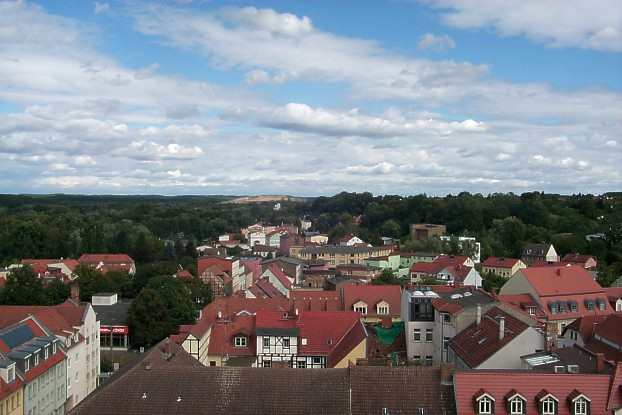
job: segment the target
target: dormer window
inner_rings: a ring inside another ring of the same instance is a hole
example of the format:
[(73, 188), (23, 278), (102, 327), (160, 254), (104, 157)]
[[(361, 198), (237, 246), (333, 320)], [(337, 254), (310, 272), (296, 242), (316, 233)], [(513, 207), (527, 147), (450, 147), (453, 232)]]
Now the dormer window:
[(388, 315), (389, 313), (389, 305), (387, 302), (383, 301), (381, 301), (381, 302), (377, 304), (376, 309), (377, 314), (380, 315)]
[(509, 415), (522, 415), (526, 414), (526, 401), (524, 397), (514, 391), (514, 393), (507, 397), (507, 406)]
[(553, 395), (548, 394), (541, 398), (539, 403), (540, 411), (540, 415), (557, 415), (558, 401)]
[(246, 347), (247, 345), (247, 338), (244, 336), (238, 336), (234, 338), (234, 343), (235, 347)]
[(30, 368), (30, 359), (28, 358), (27, 357), (24, 361), (24, 372), (28, 372)]
[(14, 381), (15, 379), (15, 365), (12, 365), (8, 367), (7, 374), (7, 383), (10, 383)]
[(35, 353), (34, 358), (34, 366), (37, 366), (39, 363), (39, 353)]
[(490, 395), (486, 393), (483, 393), (476, 398), (476, 409), (478, 415), (490, 415), (494, 413), (494, 398)]
[(44, 359), (48, 359), (49, 355), (49, 346), (45, 346), (47, 347), (44, 347)]
[(575, 390), (572, 395), (576, 395), (574, 398), (570, 399), (571, 407), (571, 411), (572, 415), (588, 415), (590, 411), (589, 412), (590, 406), (590, 400), (584, 395)]
[(52, 354), (56, 354), (57, 349), (57, 345), (55, 340), (52, 345)]
[(367, 314), (367, 304), (361, 301), (358, 302), (353, 305), (353, 310), (362, 314), (365, 315)]

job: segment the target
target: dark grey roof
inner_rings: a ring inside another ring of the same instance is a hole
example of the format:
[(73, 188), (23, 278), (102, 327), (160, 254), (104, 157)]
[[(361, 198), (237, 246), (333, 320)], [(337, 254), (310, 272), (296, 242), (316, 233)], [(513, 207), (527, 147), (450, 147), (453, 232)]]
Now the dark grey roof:
[(127, 325), (128, 312), (132, 302), (131, 300), (121, 300), (113, 305), (98, 305), (93, 307), (101, 326)]
[(338, 254), (345, 254), (368, 253), (372, 253), (380, 251), (385, 251), (388, 249), (386, 246), (382, 247), (374, 247), (352, 246), (346, 246), (327, 245), (323, 246), (316, 246), (308, 247), (301, 249), (300, 253), (311, 254), (318, 254), (322, 253), (327, 254), (333, 253)]
[(6, 344), (9, 349), (11, 349), (28, 341), (35, 337), (33, 332), (28, 326), (24, 324), (20, 324), (0, 334), (0, 339)]
[(0, 357), (0, 368), (6, 369), (7, 368), (15, 363), (14, 361), (7, 359), (1, 359)]
[(24, 359), (31, 355), (32, 354), (24, 351), (12, 351), (8, 353), (7, 352), (7, 356), (12, 359)]
[(549, 243), (539, 243), (541, 244), (533, 243), (529, 243), (524, 246), (522, 253), (523, 255), (534, 256), (544, 256), (547, 252), (551, 244)]
[(278, 262), (284, 262), (293, 265), (304, 265), (305, 263), (306, 262), (302, 260), (297, 258), (282, 256), (283, 257), (278, 257), (273, 259), (269, 259), (261, 262), (263, 263), (261, 264), (268, 264)]
[[(549, 363), (541, 364), (534, 367), (533, 370), (555, 373), (555, 366), (564, 366), (564, 372), (568, 372), (568, 366), (576, 365), (580, 373), (599, 373), (597, 369), (597, 358), (595, 354), (575, 344), (573, 347), (566, 347), (557, 349), (552, 352), (540, 352), (525, 356), (521, 356), (521, 359), (531, 359), (540, 357), (543, 358), (547, 356), (551, 358)], [(615, 367), (612, 363), (605, 361), (604, 368), (604, 373), (612, 374)]]
[[(496, 302), (490, 295), (483, 291), (477, 290), (471, 290), (468, 286), (463, 288), (457, 289), (452, 292), (443, 292), (437, 293), (443, 300), (460, 305), (465, 308), (474, 307), (478, 304), (486, 304)], [(460, 294), (459, 298), (456, 294)]]

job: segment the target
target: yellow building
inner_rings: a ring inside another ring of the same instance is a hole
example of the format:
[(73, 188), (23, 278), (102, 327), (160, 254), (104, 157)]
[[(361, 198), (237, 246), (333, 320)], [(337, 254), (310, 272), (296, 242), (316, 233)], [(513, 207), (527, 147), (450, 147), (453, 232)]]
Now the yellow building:
[(15, 363), (9, 360), (2, 360), (0, 355), (0, 415), (24, 415), (23, 388), (23, 383), (15, 374)]
[(512, 258), (494, 257), (489, 257), (482, 264), (482, 273), (485, 274), (490, 273), (506, 278), (510, 278), (517, 272), (521, 269), (525, 269), (527, 267), (524, 262), (519, 259)]
[(290, 249), (290, 254), (294, 255), (299, 258), (305, 260), (319, 260), (326, 261), (330, 267), (335, 267), (339, 265), (356, 264), (363, 264), (366, 259), (373, 257), (388, 256), (392, 251), (391, 247), (387, 246), (376, 247), (356, 246), (339, 246), (329, 245), (327, 246), (319, 246), (307, 247), (297, 250)]

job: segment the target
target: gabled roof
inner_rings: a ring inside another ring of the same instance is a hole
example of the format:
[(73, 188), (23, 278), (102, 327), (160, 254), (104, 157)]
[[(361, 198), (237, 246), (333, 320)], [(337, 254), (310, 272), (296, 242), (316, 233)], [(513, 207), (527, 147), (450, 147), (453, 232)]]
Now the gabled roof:
[(64, 337), (67, 336), (66, 331), (73, 332), (74, 328), (83, 324), (83, 319), (87, 306), (82, 304), (76, 304), (70, 301), (67, 301), (61, 304), (53, 306), (0, 306), (0, 327), (4, 327), (18, 322), (26, 318), (30, 315), (34, 316), (49, 329), (56, 334)]
[(483, 266), (488, 267), (503, 268), (507, 268), (511, 269), (518, 263), (519, 259), (515, 258), (497, 257), (492, 256), (487, 258), (482, 264)]
[(135, 262), (129, 255), (125, 254), (83, 254), (78, 260), (79, 263), (84, 264), (99, 264), (101, 261), (105, 264), (131, 264)]
[(267, 270), (269, 270), (285, 288), (290, 289), (292, 288), (292, 282), (290, 278), (279, 268), (277, 264), (273, 263), (271, 263), (270, 265), (269, 263)]
[(270, 298), (281, 297), (285, 298), (283, 294), (266, 278), (261, 278), (254, 283), (249, 289), (253, 295), (258, 298)]
[(464, 415), (476, 415), (473, 399), (483, 387), (495, 400), (495, 414), (502, 415), (508, 414), (505, 403), (505, 399), (511, 392), (520, 394), (526, 401), (526, 414), (539, 413), (537, 402), (543, 397), (550, 394), (559, 402), (557, 415), (571, 415), (570, 407), (567, 398), (577, 396), (576, 390), (590, 399), (590, 414), (604, 414), (609, 413), (606, 408), (609, 395), (610, 375), (604, 374), (563, 374), (543, 373), (525, 370), (504, 371), (494, 370), (476, 370), (474, 371), (457, 371), (454, 376), (454, 387), (457, 413)]
[(400, 316), (401, 292), (401, 287), (398, 285), (356, 285), (348, 284), (341, 287), (342, 291), (344, 310), (349, 311), (353, 311), (353, 305), (359, 301), (363, 301), (368, 305), (367, 316), (372, 316), (376, 315), (375, 305), (382, 301), (388, 302), (390, 307), (389, 316)]
[[(507, 313), (497, 307), (493, 307), (486, 313), (482, 316), (480, 324), (474, 323), (455, 336), (450, 342), (450, 346), (458, 357), (471, 368), (476, 368), (487, 360), (529, 327), (528, 325)], [(505, 330), (503, 339), (500, 339), (500, 320), (503, 316), (505, 320)]]
[(230, 258), (226, 258), (215, 256), (204, 256), (197, 259), (197, 275), (202, 275), (208, 267), (214, 266), (218, 266), (223, 271), (227, 271), (230, 275), (232, 272), (232, 265), (234, 260)]
[(592, 260), (596, 261), (596, 257), (592, 255), (584, 255), (576, 253), (570, 253), (566, 255), (562, 258), (562, 262), (565, 262), (579, 264), (583, 265), (587, 263), (588, 261), (592, 259)]
[(527, 280), (532, 286), (539, 296), (554, 296), (565, 295), (586, 294), (595, 293), (604, 294), (603, 288), (596, 282), (588, 271), (581, 267), (575, 266), (557, 266), (553, 267), (530, 267), (519, 271)]
[(540, 244), (536, 243), (529, 243), (524, 246), (522, 253), (523, 256), (545, 256), (548, 251), (552, 245), (549, 243), (544, 243)]
[(512, 306), (520, 310), (529, 314), (530, 309), (536, 313), (532, 315), (537, 318), (542, 318), (546, 316), (546, 314), (542, 309), (539, 303), (535, 300), (531, 294), (505, 294), (503, 295), (499, 295), (496, 297), (499, 302)]
[[(236, 315), (229, 318), (216, 321), (212, 328), (208, 350), (208, 355), (221, 356), (254, 356), (256, 351), (254, 331), (255, 327), (255, 318), (251, 315)], [(234, 339), (239, 336), (246, 336), (247, 342), (245, 347), (235, 347)]]

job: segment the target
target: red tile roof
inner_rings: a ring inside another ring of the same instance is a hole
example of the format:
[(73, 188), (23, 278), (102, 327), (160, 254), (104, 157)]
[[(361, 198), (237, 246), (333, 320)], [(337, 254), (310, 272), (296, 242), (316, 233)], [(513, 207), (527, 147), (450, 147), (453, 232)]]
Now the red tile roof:
[(519, 260), (519, 259), (514, 258), (496, 257), (492, 256), (494, 257), (489, 257), (481, 264), (486, 267), (505, 268), (510, 268), (514, 267)]
[(437, 274), (446, 268), (451, 267), (459, 266), (463, 266), (470, 258), (466, 256), (440, 255), (432, 262), (421, 262), (413, 264), (411, 268), (411, 273), (416, 273)]
[[(220, 320), (215, 322), (212, 328), (208, 350), (208, 355), (223, 356), (254, 356), (256, 352), (255, 347), (255, 343), (254, 328), (255, 320), (254, 316), (242, 315)], [(236, 347), (234, 341), (236, 336), (243, 336), (247, 338), (247, 343), (246, 347)]]
[(462, 311), (463, 307), (459, 304), (447, 301), (440, 298), (432, 300), (432, 304), (435, 309), (439, 312), (448, 313), (453, 315)]
[[(471, 368), (476, 368), (487, 360), (529, 327), (528, 325), (507, 313), (497, 307), (493, 307), (486, 313), (482, 316), (480, 325), (475, 323), (465, 329), (454, 337), (450, 342), (450, 347), (454, 350), (455, 354)], [(500, 339), (500, 319), (502, 316), (505, 320), (505, 330), (503, 339)]]
[(537, 268), (532, 267), (524, 269), (520, 271), (534, 288), (539, 296), (549, 296), (568, 295), (598, 293), (604, 293), (603, 289), (593, 278), (591, 274), (581, 267), (575, 266), (556, 266), (550, 267)]
[(227, 271), (230, 275), (232, 272), (232, 268), (234, 260), (215, 256), (209, 256), (205, 257), (199, 257), (197, 261), (197, 275), (202, 275), (209, 266), (218, 265), (221, 269)]
[(401, 312), (400, 308), (401, 304), (401, 287), (398, 285), (356, 285), (348, 284), (341, 287), (342, 291), (344, 310), (348, 311), (352, 311), (355, 303), (362, 301), (368, 305), (368, 312), (367, 316), (376, 316), (376, 312), (375, 305), (382, 301), (386, 301), (389, 305), (389, 315), (393, 317), (401, 317)]
[(610, 301), (617, 301), (618, 299), (622, 299), (622, 287), (606, 287), (604, 289), (607, 296)]
[(518, 309), (529, 314), (529, 309), (534, 309), (535, 314), (533, 316), (538, 318), (542, 318), (546, 316), (544, 312), (537, 301), (533, 298), (531, 294), (508, 294), (504, 295), (498, 295), (497, 298), (501, 303), (505, 303)]
[(326, 291), (304, 290), (294, 290), (290, 292), (290, 298), (293, 303), (293, 307), (302, 311), (338, 311), (342, 310), (341, 300), (337, 291)]
[(84, 264), (97, 264), (101, 262), (108, 264), (121, 264), (134, 263), (134, 261), (129, 255), (125, 254), (83, 254), (78, 260), (79, 263)]
[(553, 395), (559, 402), (557, 415), (572, 415), (567, 399), (570, 396), (574, 396), (576, 390), (588, 397), (591, 402), (590, 414), (604, 414), (609, 413), (606, 408), (609, 395), (611, 376), (606, 374), (569, 374), (539, 373), (531, 371), (512, 371), (478, 370), (476, 371), (459, 371), (454, 376), (454, 389), (456, 401), (457, 413), (461, 415), (475, 415), (474, 398), (478, 395), (480, 390), (484, 389), (495, 401), (494, 411), (495, 415), (504, 415), (508, 414), (505, 398), (512, 389), (526, 399), (526, 414), (539, 413), (537, 405), (537, 397), (542, 394), (543, 390)]
[(268, 279), (262, 278), (255, 282), (249, 289), (257, 298), (266, 298), (285, 297)]
[(0, 380), (0, 402), (7, 397), (14, 393), (22, 387), (23, 383), (19, 376), (15, 376), (15, 380), (9, 384), (5, 383), (1, 377)]
[(591, 255), (584, 255), (576, 253), (570, 253), (566, 255), (562, 258), (562, 262), (567, 262), (577, 264), (581, 264), (583, 267), (588, 261), (593, 260), (596, 262), (596, 257), (595, 257)]
[(313, 356), (323, 355), (328, 356), (327, 367), (332, 367), (345, 357), (349, 352), (366, 338), (366, 332), (360, 320), (360, 314), (355, 312), (301, 312), (298, 318), (297, 325), (299, 329), (299, 337), (306, 340), (306, 345), (301, 342), (299, 348), (299, 354)]
[(188, 280), (193, 278), (193, 276), (189, 271), (184, 269), (179, 271), (175, 274), (177, 278), (181, 279), (185, 279)]
[(30, 315), (34, 316), (49, 329), (56, 334), (67, 336), (66, 331), (74, 332), (74, 327), (82, 325), (84, 313), (86, 309), (86, 305), (80, 305), (67, 301), (61, 304), (53, 306), (0, 306), (0, 327), (5, 327), (18, 322), (26, 318)]
[(271, 272), (284, 287), (288, 289), (291, 289), (292, 285), (292, 280), (275, 264), (270, 264), (267, 269)]

